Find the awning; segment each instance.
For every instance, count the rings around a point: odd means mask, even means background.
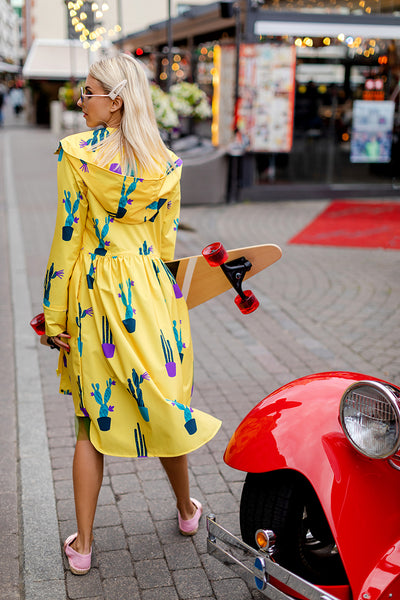
[[[280,36],[287,35],[292,36],[329,37],[336,37],[341,33],[346,36],[381,39],[400,39],[400,20],[399,16],[378,14],[370,15],[357,15],[353,14],[343,15],[339,14],[303,13],[288,13],[273,11],[258,11],[253,18],[253,33],[258,36]]]
[[[33,43],[30,49],[22,71],[24,79],[30,79],[65,80],[72,78],[79,79],[85,79],[87,75],[90,64],[97,59],[97,52],[92,52],[83,48],[81,42],[74,40],[65,40],[37,39]]]
[[[2,62],[4,61],[0,61],[0,72],[3,73],[5,72],[10,73],[17,73],[20,71],[20,67],[18,65]]]

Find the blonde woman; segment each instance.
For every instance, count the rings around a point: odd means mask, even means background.
[[[193,352],[186,302],[164,262],[173,258],[179,218],[181,161],[165,147],[157,129],[146,75],[140,63],[128,55],[122,54],[92,64],[79,103],[90,131],[70,136],[61,141],[58,151],[58,207],[55,231],[44,284],[44,308],[47,337],[61,350],[58,371],[61,378],[60,391],[73,397],[77,428],[77,439],[73,464],[73,476],[77,529],[64,543],[71,572],[84,575],[90,569],[94,517],[103,475],[103,455],[160,458],[176,497],[179,530],[184,536],[196,533],[202,510],[200,502],[190,497],[186,454],[208,442],[220,428],[219,420],[190,407],[193,378]]]

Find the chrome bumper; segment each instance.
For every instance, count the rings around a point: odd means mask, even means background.
[[[270,577],[288,588],[310,600],[337,600],[336,597],[311,584],[274,562],[268,553],[256,550],[243,542],[217,523],[214,515],[210,514],[206,518],[207,529],[208,533],[207,546],[208,553],[227,565],[240,576],[245,579],[250,586],[255,587],[271,600],[293,600],[291,596],[278,589],[275,584],[270,582]],[[234,555],[235,550],[240,557]]]

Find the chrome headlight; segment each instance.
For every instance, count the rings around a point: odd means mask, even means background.
[[[349,386],[343,395],[340,404],[340,421],[345,434],[352,445],[360,452],[370,458],[380,459],[389,457],[396,453],[400,445],[400,411],[399,402],[400,398],[399,391],[388,385],[373,381],[360,381]]]

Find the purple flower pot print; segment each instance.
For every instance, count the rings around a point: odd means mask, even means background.
[[[103,343],[102,346],[103,352],[105,357],[108,358],[113,358],[115,350],[115,345],[110,343]]]
[[[70,241],[73,233],[73,227],[71,226],[63,226],[62,231],[62,239],[65,241]]]
[[[176,377],[176,363],[175,363],[172,349],[170,341],[166,339],[164,334],[162,330],[160,330],[161,334],[160,336],[162,348],[165,360],[165,364],[167,372],[170,377]]]
[[[107,252],[107,250],[108,249],[99,247],[100,248],[96,248],[94,252],[95,254],[101,256],[105,256]]]
[[[176,376],[176,363],[174,362],[169,362],[165,364],[168,376],[172,378]]]
[[[175,294],[175,298],[178,299],[182,298],[183,296],[183,295],[178,284],[176,283],[173,284],[173,289]]]
[[[107,416],[102,416],[104,417],[99,417],[97,420],[99,427],[101,431],[109,431],[111,426],[111,418]]]
[[[115,350],[115,346],[113,343],[113,337],[109,322],[107,316],[102,316],[102,347],[105,358],[113,358]]]
[[[136,320],[133,318],[127,318],[122,321],[126,329],[129,333],[133,333],[135,331],[136,325]]]
[[[193,418],[192,418],[185,423],[185,427],[190,436],[197,432],[197,427],[196,420]]]

